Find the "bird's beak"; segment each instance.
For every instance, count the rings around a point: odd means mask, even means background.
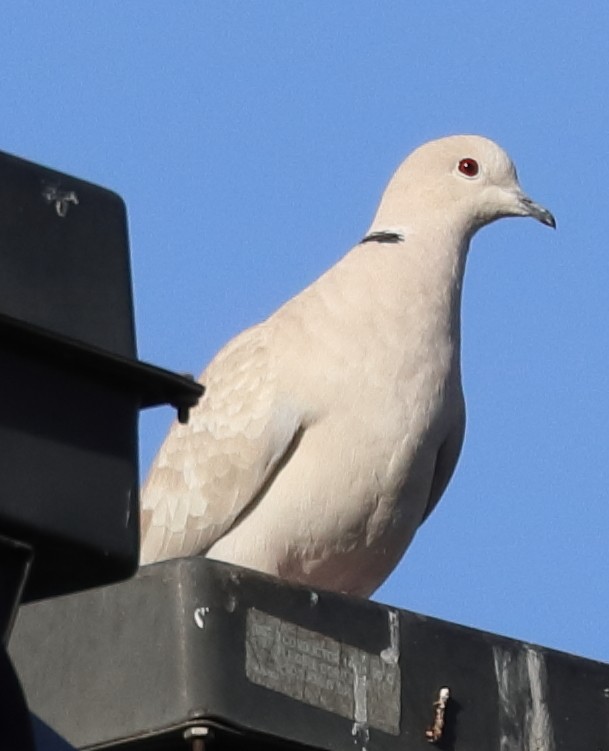
[[[523,193],[519,198],[519,203],[523,210],[523,215],[533,217],[542,223],[555,229],[556,227],[556,220],[552,213],[546,208],[535,202]]]

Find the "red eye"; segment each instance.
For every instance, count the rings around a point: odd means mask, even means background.
[[[460,172],[468,177],[475,177],[479,172],[479,166],[476,160],[469,158],[465,158],[459,161],[458,168]]]

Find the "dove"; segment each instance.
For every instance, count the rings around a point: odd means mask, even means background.
[[[465,412],[460,363],[460,314],[463,278],[470,240],[480,228],[502,217],[530,217],[555,228],[554,215],[523,193],[512,161],[498,145],[482,136],[452,136],[425,143],[409,155],[389,181],[371,226],[364,238],[324,274],[262,322],[237,335],[215,357],[199,378],[206,391],[187,424],[174,424],[155,459],[142,492],[141,521],[141,564],[199,554],[312,587],[366,597],[372,595],[400,561],[415,533],[440,500],[455,469],[464,438]]]

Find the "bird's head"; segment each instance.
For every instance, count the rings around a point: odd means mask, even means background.
[[[509,156],[493,141],[480,136],[462,135],[444,138],[429,142],[412,152],[395,173],[383,196],[373,227],[380,230],[382,225],[408,227],[420,220],[429,226],[430,222],[441,223],[444,218],[470,236],[481,227],[502,217],[519,216],[530,216],[551,227],[556,227],[554,216],[548,210],[528,197],[519,185],[516,170]]]

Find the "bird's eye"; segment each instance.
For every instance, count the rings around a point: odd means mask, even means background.
[[[474,177],[478,175],[479,171],[479,166],[477,161],[471,158],[465,158],[460,160],[458,167],[459,171],[463,174],[468,177]]]

